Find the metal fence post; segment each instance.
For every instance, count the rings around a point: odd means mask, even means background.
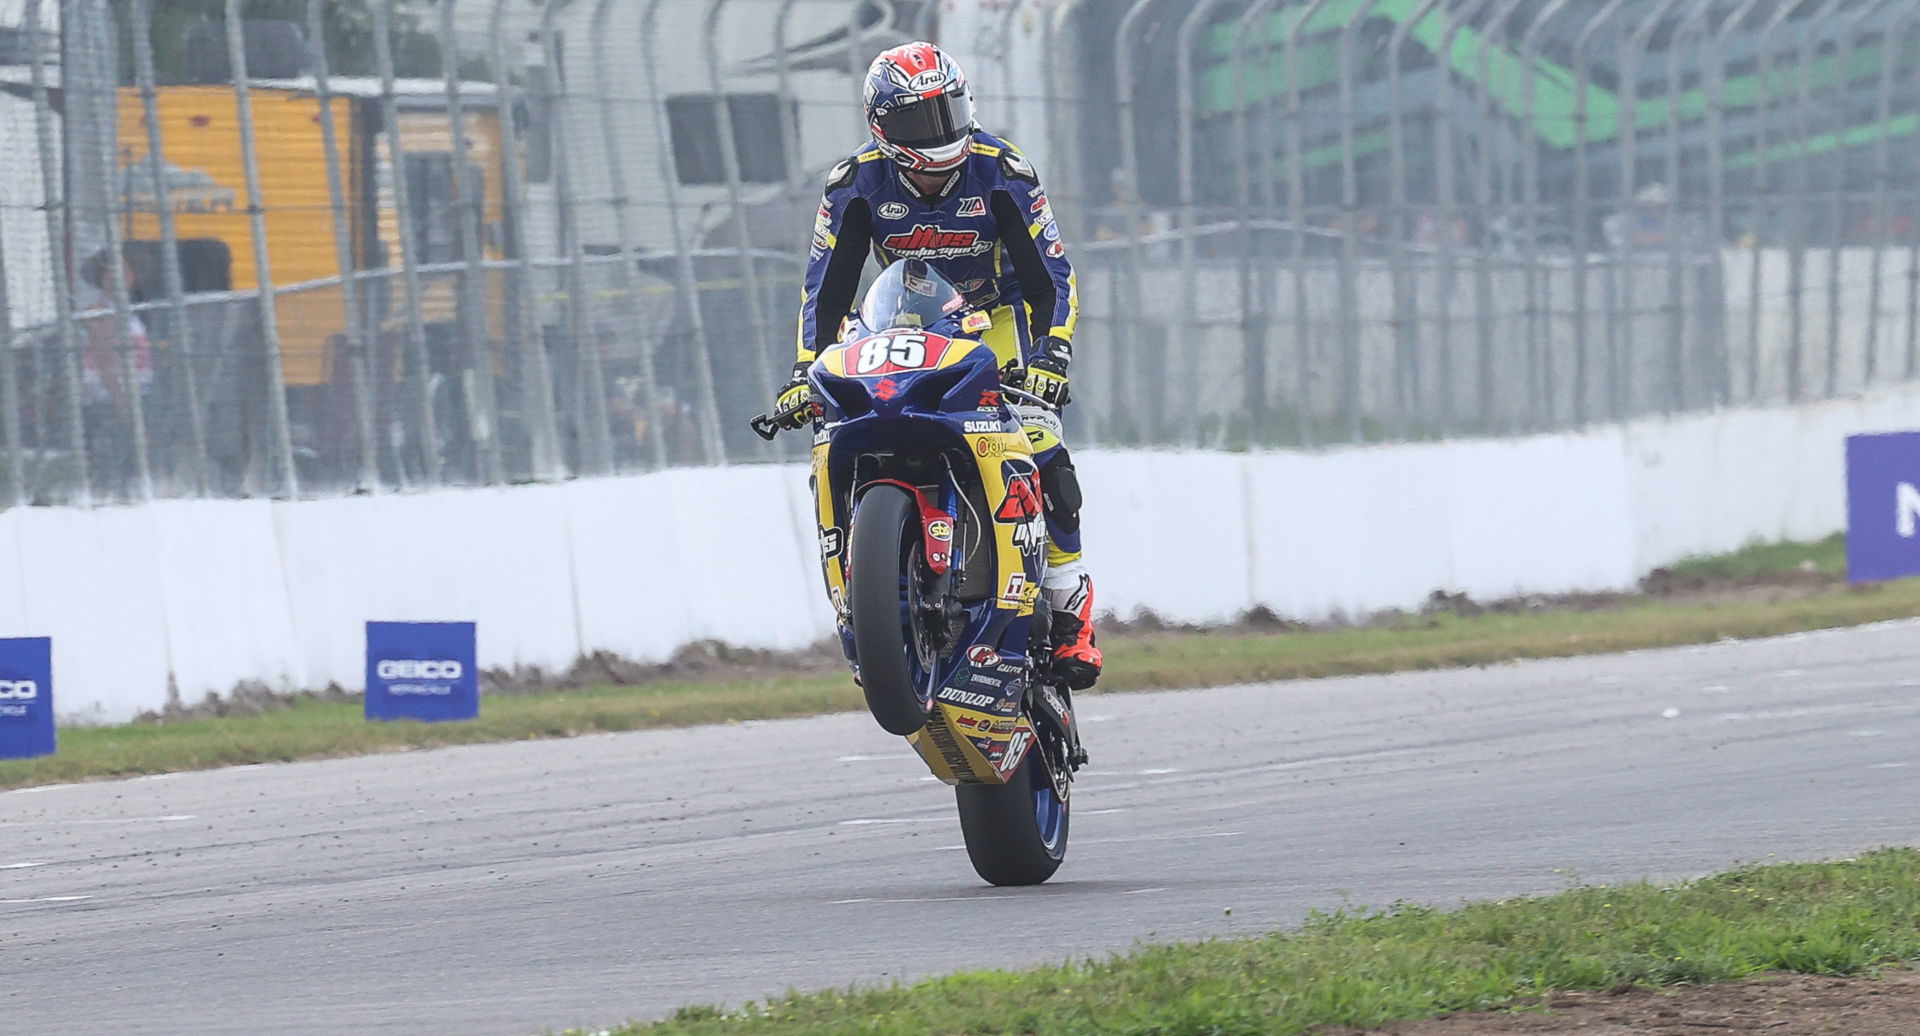
[[[52,107],[47,86],[44,56],[35,52],[30,63],[31,85],[35,109],[36,133],[45,210],[59,354],[67,414],[68,438],[73,457],[78,492],[75,502],[82,506],[92,506],[90,462],[82,406],[82,389],[65,220],[67,201],[52,156],[60,154],[51,120]],[[22,21],[37,33],[41,24],[41,0],[27,0]]]
[[[1342,405],[1346,412],[1348,439],[1356,444],[1365,441],[1364,403],[1362,388],[1364,349],[1358,314],[1360,304],[1357,283],[1357,210],[1359,202],[1355,132],[1353,35],[1371,13],[1371,3],[1361,0],[1341,25],[1336,61],[1339,97],[1340,136],[1341,202],[1340,244],[1337,287],[1339,332],[1336,337],[1342,348],[1340,368]]]
[[[802,178],[804,173],[796,145],[801,136],[798,104],[794,96],[791,81],[791,59],[787,52],[787,36],[791,12],[797,0],[780,0],[773,22],[773,48],[777,90],[782,106],[778,121],[782,156],[793,156],[796,160],[787,162],[784,178],[790,196],[800,197],[807,187]]]
[[[381,120],[387,146],[402,271],[407,345],[415,385],[423,479],[429,486],[440,483],[443,465],[432,391],[433,372],[426,344],[416,239],[413,224],[404,145],[400,131],[390,33],[390,24],[395,0],[375,0],[371,3],[375,57],[381,86]]]
[[[1665,180],[1672,193],[1669,226],[1670,239],[1684,223],[1679,219],[1684,192],[1680,165],[1681,144],[1679,108],[1682,95],[1679,60],[1685,41],[1703,26],[1716,0],[1692,0],[1693,5],[1670,37],[1667,45],[1666,80],[1667,96],[1666,109],[1667,153],[1665,163]],[[1683,236],[1679,242],[1670,240],[1668,250],[1668,386],[1662,410],[1671,414],[1686,405],[1686,291],[1681,247],[1700,247]],[[1706,305],[1694,307],[1704,315]],[[1708,269],[1717,271],[1720,265],[1716,262]],[[1710,235],[1706,245],[1715,241]]]
[[[1726,16],[1713,36],[1712,58],[1708,62],[1708,95],[1706,104],[1708,161],[1707,182],[1709,194],[1709,234],[1716,251],[1721,251],[1727,227],[1724,200],[1725,165],[1723,131],[1726,87],[1725,63],[1725,41],[1760,1],[1744,0],[1740,6]],[[1716,402],[1732,402],[1733,356],[1727,337],[1722,334],[1718,370],[1721,386]],[[1757,273],[1759,258],[1757,238],[1749,257]],[[1749,371],[1749,392],[1744,401],[1751,402],[1754,372]],[[1750,311],[1757,316],[1758,300],[1749,298]],[[1756,356],[1756,344],[1749,338],[1749,356]]]
[[[607,64],[605,43],[612,0],[597,0],[593,11],[591,48],[597,88],[615,228],[618,239],[622,289],[633,312],[638,314],[642,301],[637,259],[631,252],[632,236],[628,211],[631,201],[624,173],[623,144],[612,104],[613,90]],[[648,453],[652,466],[656,469],[667,467],[668,461],[664,437],[665,429],[658,397],[654,352],[656,343],[649,338],[639,344],[639,392],[647,412]]]
[[[1073,118],[1071,111],[1062,111],[1085,103],[1084,98],[1077,96],[1063,101],[1062,79],[1072,81],[1072,72],[1076,63],[1065,60],[1047,62],[1048,138],[1057,141],[1069,138],[1066,127],[1077,127],[1080,120]],[[1058,185],[1050,194],[1078,201],[1082,207],[1091,208],[1092,193],[1085,155],[1074,155],[1074,149],[1067,147],[1053,163],[1054,168],[1050,174]],[[1053,40],[1057,38],[1074,39],[1067,31],[1068,23],[1086,0],[1049,0],[1054,9],[1051,15],[1045,15],[1043,45],[1047,53],[1054,54]],[[937,11],[937,3],[929,3],[921,10],[931,12]],[[1069,213],[1058,213],[1059,218],[1067,218]]]
[[[1197,0],[1192,10],[1181,20],[1176,36],[1176,71],[1175,75],[1178,173],[1178,190],[1182,222],[1181,248],[1182,292],[1184,304],[1189,308],[1189,319],[1197,315],[1198,275],[1193,235],[1195,230],[1194,153],[1195,114],[1192,80],[1192,60],[1193,38],[1199,27],[1218,4],[1219,0]],[[1191,363],[1185,365],[1184,376],[1192,390],[1183,401],[1186,423],[1194,423],[1197,404],[1197,381]],[[1004,63],[1011,68],[1010,59]]]
[[[1634,199],[1638,177],[1638,58],[1655,30],[1681,0],[1658,0],[1623,41],[1619,54],[1618,115],[1615,129],[1620,145],[1619,212],[1627,212]],[[1615,420],[1638,413],[1634,398],[1637,315],[1635,309],[1637,273],[1633,227],[1628,226],[1613,264],[1618,268],[1620,309],[1623,331],[1610,345],[1610,401]],[[1669,236],[1667,248],[1675,247],[1671,239],[1671,215],[1677,208],[1677,185],[1668,187]]]
[[[102,226],[106,239],[104,251],[110,270],[101,270],[102,288],[111,307],[115,344],[111,354],[125,395],[126,418],[133,465],[132,500],[149,503],[155,497],[144,390],[138,367],[134,334],[135,322],[124,245],[125,193],[108,185],[102,192],[104,202]],[[67,68],[63,83],[70,142],[79,138],[71,132],[71,122],[78,116],[96,124],[99,132],[96,155],[103,176],[119,174],[117,146],[118,129],[114,81],[86,78],[92,80],[78,84]],[[110,21],[114,14],[103,5],[100,10]],[[71,167],[67,174],[70,184],[77,173]],[[149,350],[149,374],[153,358]]]
[[[680,293],[685,302],[698,353],[694,367],[703,410],[707,460],[716,465],[726,465],[727,456],[718,409],[711,344],[704,318],[698,282],[682,218],[677,170],[674,158],[671,133],[666,113],[666,99],[660,90],[654,46],[655,17],[661,0],[649,0],[642,16],[641,42],[646,81],[657,140],[656,148],[666,199]]]
[[[1807,233],[1812,190],[1812,172],[1810,166],[1811,55],[1809,46],[1831,16],[1840,0],[1826,0],[1812,15],[1800,36],[1796,51],[1797,89],[1795,120],[1794,204],[1790,223],[1789,264],[1791,276],[1791,298],[1793,358],[1791,371],[1792,399],[1799,399],[1804,355]],[[1830,398],[1833,393],[1838,354],[1837,321],[1826,327],[1828,367],[1824,395]],[[1838,257],[1838,241],[1829,248],[1829,256]],[[1829,299],[1834,305],[1837,316],[1837,299]]]
[[[134,325],[137,318],[133,313],[121,223],[125,213],[114,211],[120,207],[110,200],[104,222],[107,260],[111,268],[101,272],[107,283],[103,284],[112,307],[115,342],[114,355],[125,396],[133,462],[134,500],[149,503],[155,498],[145,402],[135,349]],[[101,159],[106,170],[118,168],[112,134],[104,134],[101,143]],[[69,115],[75,110],[75,92],[69,87],[67,94]],[[107,197],[112,200],[119,192],[108,191]]]
[[[452,201],[458,215],[461,252],[457,288],[458,324],[464,336],[471,379],[462,378],[459,388],[465,402],[468,438],[478,449],[476,476],[492,485],[505,482],[494,377],[494,355],[491,332],[483,300],[484,258],[480,240],[486,191],[467,180],[470,158],[455,33],[455,0],[439,0],[440,48],[453,163]]]
[[[190,445],[189,473],[194,492],[204,497],[210,489],[210,466],[203,409],[198,386],[197,338],[188,315],[170,187],[165,174],[164,145],[158,111],[156,81],[151,41],[150,0],[135,0],[130,8],[136,85],[141,97],[147,144],[147,168],[153,184],[160,243],[163,281],[169,304],[172,336],[181,373]]]
[[[489,19],[490,70],[498,91],[502,140],[500,167],[507,248],[514,262],[510,288],[504,295],[505,327],[509,338],[515,338],[520,358],[523,419],[528,425],[530,476],[547,482],[565,477],[567,470],[559,442],[551,373],[540,323],[533,280],[534,272],[525,222],[528,200],[525,180],[520,167],[518,96],[513,85],[512,67],[506,57],[503,28],[506,0],[494,0]]]
[[[1312,446],[1316,438],[1313,423],[1312,391],[1314,354],[1306,280],[1305,236],[1306,225],[1300,80],[1299,76],[1298,39],[1302,30],[1330,0],[1309,0],[1286,25],[1283,43],[1287,97],[1287,119],[1286,154],[1288,181],[1288,209],[1292,247],[1291,251],[1298,388],[1299,427],[1302,444]]]
[[[1012,38],[1013,20],[1021,5],[1022,0],[1009,0],[1000,14],[998,29],[1002,99],[1001,103],[1009,108],[1018,108],[1018,101],[1016,95],[1014,69],[1012,58]],[[1204,4],[1209,0],[1196,0]]]
[[[1590,78],[1587,56],[1588,45],[1601,26],[1612,19],[1625,0],[1608,0],[1581,29],[1573,45],[1575,88],[1573,159],[1575,174],[1573,201],[1573,235],[1575,252],[1573,266],[1573,298],[1575,326],[1573,417],[1577,425],[1587,421],[1587,364],[1589,345],[1587,268],[1590,243],[1589,176],[1586,152],[1589,139],[1588,115]]]
[[[1238,242],[1239,290],[1242,325],[1244,396],[1249,427],[1248,444],[1260,443],[1268,434],[1269,410],[1268,406],[1266,349],[1267,321],[1263,298],[1257,306],[1255,298],[1254,270],[1252,178],[1253,155],[1243,151],[1236,160],[1236,199],[1239,211]],[[1233,52],[1234,110],[1234,139],[1243,150],[1254,141],[1248,129],[1250,101],[1247,85],[1247,47],[1257,22],[1266,17],[1277,0],[1255,0],[1237,20]]]
[[[1753,245],[1750,284],[1748,402],[1758,401],[1761,359],[1760,329],[1763,250],[1774,202],[1769,196],[1771,191],[1767,110],[1774,98],[1772,50],[1772,34],[1791,14],[1797,5],[1783,2],[1776,10],[1763,29],[1758,44],[1758,70],[1755,103],[1755,193],[1751,233]],[[1786,392],[1790,400],[1798,397],[1797,333],[1790,345]],[[1790,306],[1797,306],[1797,302],[1790,300]]]
[[[1869,384],[1873,379],[1873,358],[1877,353],[1877,334],[1882,296],[1883,258],[1888,245],[1890,168],[1890,135],[1882,132],[1875,141],[1873,216],[1874,229],[1868,314]],[[1876,110],[1878,123],[1883,126],[1891,119],[1891,103],[1897,34],[1895,30],[1920,7],[1920,0],[1911,0],[1882,32]],[[1914,269],[1910,264],[1908,337],[1903,376],[1911,380],[1915,373],[1913,303],[1915,294],[1911,277]]]
[[[1457,430],[1452,319],[1455,285],[1454,229],[1458,215],[1453,133],[1454,117],[1452,57],[1459,31],[1486,6],[1487,0],[1468,0],[1459,7],[1445,6],[1440,11],[1442,23],[1437,59],[1439,75],[1436,79],[1434,161],[1436,180],[1435,218],[1439,272],[1437,330],[1441,406],[1439,427],[1447,435]]]
[[[752,241],[746,216],[742,176],[736,149],[736,140],[729,102],[721,76],[717,43],[718,19],[728,0],[712,0],[706,12],[703,42],[717,119],[719,147],[737,250],[739,267],[747,296],[749,314],[755,335],[772,340],[771,326],[766,309],[766,300],[752,252]],[[751,365],[763,398],[772,399],[776,388],[770,365],[756,362]]]
[[[1140,224],[1143,216],[1134,103],[1135,80],[1132,44],[1134,27],[1154,0],[1135,0],[1122,18],[1116,31],[1115,66],[1121,159],[1127,197],[1112,199],[1117,208],[1124,208],[1128,221],[1126,291],[1119,296],[1126,302],[1115,314],[1117,325],[1126,329],[1120,338],[1125,356],[1116,359],[1117,375],[1136,367],[1133,379],[1115,378],[1116,403],[1129,394],[1134,396],[1130,410],[1136,422],[1135,441],[1146,438],[1154,415],[1147,412],[1148,392],[1144,375],[1148,361],[1140,332],[1142,320]],[[1126,392],[1128,380],[1139,382],[1134,393]]]
[[[345,176],[340,153],[323,20],[323,0],[308,0],[307,13],[309,55],[312,63],[326,165],[336,260],[340,276],[346,356],[354,394],[355,427],[359,439],[357,488],[364,493],[379,489],[378,442],[372,384],[368,371],[365,319],[358,301],[358,265],[353,250],[345,186]]]
[[[1838,72],[1834,80],[1835,109],[1845,112],[1847,90],[1851,80],[1850,70],[1857,37],[1869,17],[1880,12],[1888,0],[1866,0],[1849,21],[1844,32]],[[1843,163],[1842,173],[1833,192],[1832,225],[1836,232],[1835,248],[1830,255],[1829,314],[1830,325],[1837,328],[1838,320],[1840,281],[1839,245],[1846,241],[1846,216],[1847,180]],[[1875,380],[1877,369],[1877,307],[1879,300],[1879,270],[1877,254],[1871,273],[1870,302],[1863,339],[1862,387],[1870,387]]]
[[[1491,54],[1496,44],[1505,41],[1507,22],[1521,0],[1502,0],[1486,20],[1477,48],[1477,96],[1476,115],[1481,134],[1474,200],[1480,214],[1480,240],[1477,248],[1475,296],[1477,349],[1476,376],[1482,428],[1493,430],[1497,398],[1494,381],[1494,311],[1492,225],[1509,226],[1507,219],[1494,217],[1494,153],[1498,104],[1491,80]],[[1522,407],[1515,407],[1504,425],[1509,434],[1517,429]]]
[[[1903,369],[1903,376],[1912,381],[1920,371],[1920,234],[1909,229],[1906,279],[1906,338]],[[1883,37],[1883,47],[1879,109],[1883,123],[1889,118],[1895,48],[1893,30],[1890,26]],[[1886,222],[1884,198],[1887,177],[1883,175],[1881,191],[1883,198],[1880,204],[1883,228]],[[1885,166],[1886,133],[1881,135],[1881,166]],[[1913,9],[1909,8],[1906,14],[1913,14]],[[1886,236],[1884,228],[1880,237]],[[1910,188],[1907,196],[1913,196]]]
[[[1540,33],[1572,0],[1549,0],[1529,25],[1522,39],[1522,97],[1521,134],[1523,142],[1521,184],[1524,252],[1523,259],[1525,302],[1527,317],[1527,377],[1530,390],[1539,401],[1539,410],[1529,425],[1534,428],[1550,427],[1556,416],[1556,400],[1551,279],[1542,275],[1537,222],[1542,202],[1540,187],[1539,156],[1541,130],[1537,123],[1538,64]]]
[[[1043,113],[1042,126],[1045,136],[1058,150],[1050,151],[1049,161],[1056,179],[1067,192],[1066,196],[1076,208],[1085,206],[1084,195],[1074,195],[1067,170],[1073,163],[1069,159],[1072,147],[1058,145],[1063,138],[1062,127],[1065,123],[1059,111],[1059,99],[1055,91],[1057,68],[1065,62],[1051,60],[1046,63],[1046,70],[1041,84]],[[1047,11],[1047,2],[1041,2],[1037,14],[1040,27],[1042,54],[1055,55],[1055,18]],[[1083,231],[1085,227],[1075,226],[1075,231]],[[1053,6],[1061,6],[1056,0]]]
[[[1396,21],[1388,45],[1389,105],[1389,181],[1391,221],[1389,262],[1395,272],[1395,296],[1396,318],[1402,325],[1395,349],[1402,414],[1424,411],[1425,394],[1420,368],[1421,319],[1418,310],[1418,279],[1411,267],[1408,245],[1414,229],[1409,196],[1406,151],[1405,110],[1400,55],[1414,27],[1426,20],[1440,0],[1421,0],[1405,18]],[[1403,416],[1400,426],[1401,438],[1409,435],[1408,420]]]
[[[579,438],[580,469],[587,474],[608,474],[612,469],[611,440],[600,352],[587,306],[583,243],[578,224],[577,200],[573,192],[567,117],[571,95],[561,63],[559,43],[554,21],[565,0],[544,0],[540,22],[542,49],[554,90],[551,140],[553,173],[558,209],[558,224],[565,248],[570,336],[575,357],[573,396],[579,411],[574,422]]]
[[[11,304],[7,282],[6,248],[4,221],[0,221],[0,442],[6,454],[7,494],[8,506],[19,507],[27,504],[26,473],[23,453],[20,398],[16,360],[16,347]]]
[[[229,60],[234,82],[246,184],[259,313],[267,370],[267,392],[268,414],[276,459],[282,474],[281,486],[287,498],[299,498],[298,473],[294,463],[277,318],[277,301],[267,248],[265,213],[256,148],[246,61],[241,0],[225,0],[226,30]]]
[[[1837,378],[1839,363],[1841,268],[1842,247],[1846,239],[1847,149],[1843,141],[1838,149],[1838,168],[1831,196],[1831,237],[1828,249],[1827,330],[1829,350],[1826,396],[1831,399],[1838,391]],[[1845,96],[1850,80],[1855,36],[1865,18],[1879,9],[1883,0],[1865,0],[1842,27],[1836,55],[1832,90],[1836,100],[1833,113],[1837,119],[1845,115]],[[1810,73],[1803,67],[1803,92],[1810,90]],[[1872,370],[1871,343],[1869,339],[1866,369]],[[1802,160],[1812,160],[1808,153]]]

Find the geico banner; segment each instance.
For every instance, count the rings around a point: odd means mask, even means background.
[[[1848,578],[1853,582],[1877,581],[1920,574],[1920,432],[1907,432],[1851,435],[1846,439],[1847,531]]]
[[[366,622],[366,680],[365,713],[368,720],[412,719],[426,721],[475,719],[478,711],[475,622]]]
[[[53,754],[57,748],[53,710],[50,637],[0,639],[0,758],[20,758]]]

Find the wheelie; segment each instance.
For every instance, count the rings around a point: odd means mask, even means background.
[[[829,347],[810,365],[809,380],[819,413],[812,468],[823,573],[843,646],[875,720],[887,731],[907,738],[936,777],[956,787],[960,819],[970,858],[981,877],[998,885],[1037,884],[1051,876],[1066,854],[1073,771],[1085,760],[1071,706],[1071,689],[1054,662],[1051,609],[1039,601],[1050,546],[1028,422],[1042,428],[1054,412],[1036,396],[1004,385],[992,350],[970,335],[988,320],[922,260],[905,260],[886,268],[869,290],[847,341]],[[761,415],[753,427],[769,439],[780,429],[773,415]]]
[[[1065,855],[1072,773],[1086,759],[1072,715],[1071,692],[1093,686],[1103,662],[1093,634],[1093,584],[1080,553],[1080,490],[1057,411],[1069,401],[1068,373],[1078,309],[1075,280],[1050,206],[1033,166],[1011,144],[977,128],[965,76],[951,58],[929,43],[911,43],[882,53],[868,70],[865,94],[870,143],[832,169],[816,220],[803,292],[797,362],[773,409],[752,422],[762,436],[814,426],[813,473],[824,575],[846,655],[881,727],[909,739],[935,775],[956,787],[965,842],[977,872],[995,885],[1035,884],[1049,878]],[[888,264],[851,315],[868,254]]]

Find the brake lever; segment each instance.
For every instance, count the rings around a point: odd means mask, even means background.
[[[780,425],[776,424],[770,414],[758,414],[749,421],[751,430],[763,440],[769,442],[773,441],[782,429]]]
[[[1003,383],[1002,388],[1003,393],[1014,397],[1022,401],[1056,414],[1060,412],[1061,407],[1051,403],[1040,397],[1024,390]]]

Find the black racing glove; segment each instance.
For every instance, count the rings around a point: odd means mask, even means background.
[[[1036,342],[1020,387],[1054,407],[1063,407],[1070,402],[1067,371],[1073,351],[1069,342],[1053,335],[1045,335]]]
[[[771,416],[773,424],[779,429],[796,429],[804,427],[812,421],[815,412],[808,375],[811,364],[801,360],[794,365],[791,378],[780,390]]]

